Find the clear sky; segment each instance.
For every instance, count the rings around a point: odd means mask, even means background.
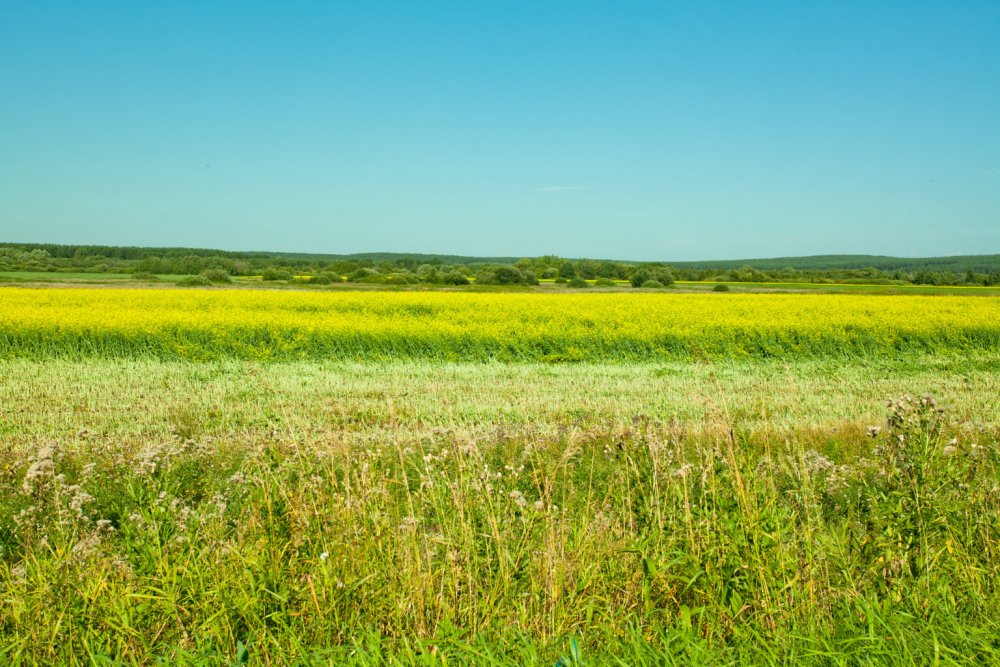
[[[362,2],[87,1],[0,0],[0,240],[326,252],[382,251],[686,260],[840,253],[929,255],[1000,253],[1000,0],[775,2],[512,2],[497,0]]]

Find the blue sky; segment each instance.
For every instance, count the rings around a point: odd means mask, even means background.
[[[924,255],[1000,253],[1000,2],[585,2],[430,2],[146,2],[66,2],[0,1],[0,240],[329,252],[397,251],[489,255],[540,255],[678,260],[844,253]]]

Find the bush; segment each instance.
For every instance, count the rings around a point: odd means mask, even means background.
[[[569,280],[563,277],[559,277],[554,280],[554,284],[568,284]]]
[[[200,275],[212,283],[228,283],[232,282],[229,273],[221,269],[208,269],[201,272]]]
[[[630,281],[633,287],[644,287],[646,282],[651,281],[661,282],[661,286],[673,285],[674,279],[673,275],[667,268],[652,266],[645,266],[640,268],[631,276]]]
[[[661,267],[641,267],[631,275],[630,282],[633,287],[642,287],[647,281],[655,281],[665,285],[673,284],[673,276],[669,271]]]
[[[262,279],[265,281],[282,281],[291,280],[293,276],[290,271],[283,269],[269,267],[262,272]]]
[[[328,285],[333,282],[330,276],[323,274],[312,276],[309,280],[309,284],[324,285]]]
[[[142,271],[138,271],[131,274],[131,279],[137,281],[158,281],[160,280],[159,276],[148,272]]]
[[[389,285],[406,285],[419,283],[419,278],[413,274],[406,272],[395,272],[389,274],[384,277],[383,283]]]
[[[652,289],[660,288],[664,288],[666,286],[658,280],[648,280],[641,284],[641,288]]]
[[[717,292],[727,292],[731,291],[729,286],[725,284],[716,284],[712,289],[712,291]]]
[[[363,267],[351,272],[348,276],[348,281],[351,282],[374,283],[381,283],[383,280],[383,276],[377,270]]]
[[[598,287],[615,287],[617,284],[613,279],[601,277],[595,281],[594,285]]]
[[[590,283],[583,279],[578,277],[575,277],[568,281],[567,286],[571,288],[587,288],[591,287]]]
[[[530,284],[527,277],[518,268],[511,266],[500,266],[493,270],[484,274],[480,280],[483,284],[504,285],[517,285]],[[530,277],[534,280],[534,274]]]
[[[189,275],[179,280],[176,284],[179,286],[191,287],[198,286],[209,286],[213,283],[202,275]]]
[[[419,267],[416,274],[419,278],[420,282],[430,284],[442,284],[443,279],[437,268],[427,264],[424,264]]]
[[[466,285],[470,284],[469,279],[462,273],[458,271],[453,271],[444,275],[443,280],[444,283],[450,285]]]

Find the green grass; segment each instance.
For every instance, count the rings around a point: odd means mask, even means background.
[[[0,664],[311,664],[396,665],[985,664],[1000,663],[1000,552],[998,356],[884,358],[870,364],[838,360],[618,365],[293,363],[0,360]],[[935,392],[943,409],[916,399],[884,404],[890,396]]]
[[[734,292],[764,293],[769,292],[808,292],[858,294],[894,294],[994,296],[1000,295],[1000,286],[945,286],[902,284],[807,283],[789,282],[737,282],[715,281],[678,281],[674,284],[677,289],[701,291],[710,291],[715,285],[725,284]]]
[[[121,273],[55,272],[0,271],[0,283],[64,283],[97,284],[105,283],[119,285],[125,282],[133,282],[131,274]],[[160,280],[168,282],[176,282],[186,276],[180,275],[169,275],[165,274],[156,277]]]
[[[99,282],[110,282],[117,283],[130,278],[129,274],[90,273],[82,272],[40,272],[18,271],[5,271],[0,273],[0,281],[5,282],[82,282],[90,283]]]
[[[856,431],[884,420],[883,401],[905,393],[932,393],[949,406],[950,415],[972,429],[1000,426],[994,398],[1000,393],[1000,356],[993,354],[923,356],[869,360],[820,360],[637,364],[482,364],[303,362],[272,364],[238,361],[191,363],[144,360],[104,361],[0,360],[0,436],[28,451],[54,438],[73,439],[82,428],[108,437],[138,443],[169,436],[176,429],[190,436],[266,438],[273,430],[303,434],[356,434],[367,441],[425,438],[440,428],[459,429],[473,438],[487,437],[499,430],[553,434],[566,424],[626,428],[638,420],[681,424],[690,432],[714,426],[722,409],[745,431],[815,431],[819,436],[848,426]]]
[[[1000,296],[1000,287],[911,285],[907,284],[873,285],[837,283],[748,282],[691,281],[677,281],[670,289],[677,291],[710,291],[715,285],[726,284],[735,292],[765,293],[770,292],[803,292],[881,294],[918,294],[922,295],[949,294],[988,296]],[[555,284],[553,279],[541,279],[539,287],[476,285],[464,287],[423,285],[403,286],[370,285],[355,283],[336,283],[329,285],[314,285],[281,281],[263,282],[260,276],[234,276],[232,287],[264,287],[272,289],[345,290],[363,290],[396,291],[405,290],[490,291],[529,291],[533,289],[547,292],[555,290],[577,292],[563,284]],[[0,271],[0,283],[43,283],[118,284],[131,281],[131,274],[117,273],[56,272]],[[634,291],[628,280],[616,280],[616,287],[594,287],[591,279],[592,288],[599,291]],[[186,275],[157,275],[162,283],[176,283]]]

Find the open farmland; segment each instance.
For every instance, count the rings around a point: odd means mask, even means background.
[[[0,661],[4,664],[352,664],[356,665],[983,664],[1000,663],[1000,407],[1000,299],[987,296],[776,294],[586,294],[35,288],[0,289]]]
[[[145,357],[200,360],[233,358],[255,360],[334,359],[370,360],[417,359],[448,361],[652,361],[672,359],[882,355],[890,353],[1000,351],[1000,300],[991,297],[923,296],[704,294],[627,294],[449,293],[437,292],[329,293],[241,290],[105,289],[5,289],[0,324],[0,355],[34,357]]]

